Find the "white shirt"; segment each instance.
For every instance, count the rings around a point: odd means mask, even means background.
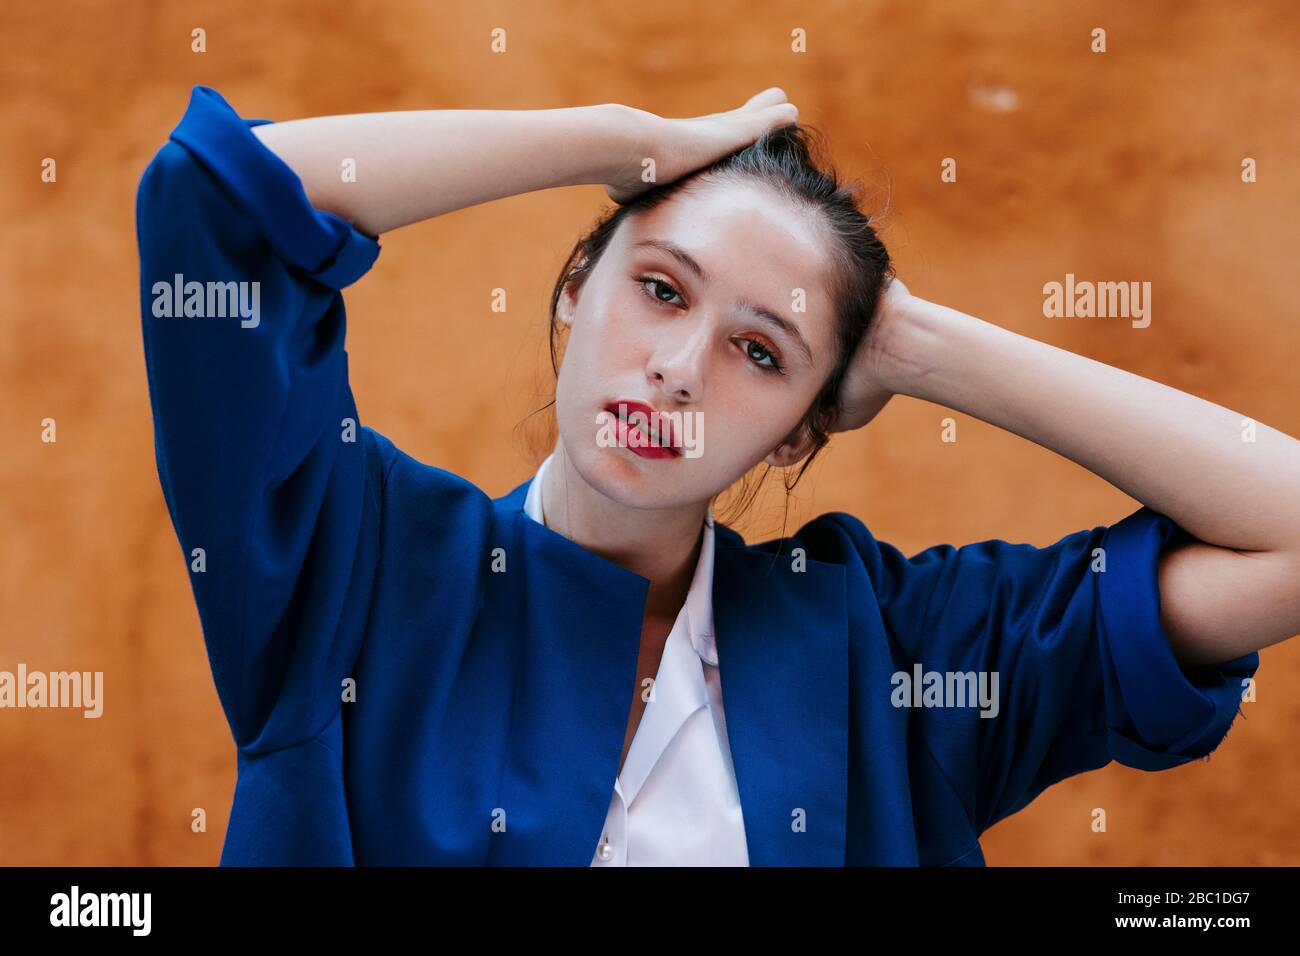
[[[724,719],[717,653],[713,635],[712,597],[714,538],[712,507],[708,509],[700,554],[687,598],[668,636],[654,684],[614,790],[601,838],[593,856],[591,866],[748,866],[748,857],[741,808]],[[555,455],[553,451],[539,468],[527,493],[524,512],[543,525],[542,478]]]

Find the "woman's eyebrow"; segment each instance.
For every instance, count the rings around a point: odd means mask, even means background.
[[[707,284],[711,281],[710,277],[696,259],[679,246],[669,241],[650,238],[643,240],[635,244],[634,249],[646,246],[658,249],[671,255],[689,269],[703,282]]]
[[[809,365],[815,364],[809,347],[794,323],[764,307],[747,301],[738,302],[738,308],[751,314],[784,332],[794,343],[802,353]]]
[[[739,301],[737,307],[776,327],[794,342],[810,365],[815,364],[810,349],[796,324],[773,311],[757,304],[746,301]],[[636,243],[633,248],[650,247],[658,249],[671,255],[692,272],[702,282],[707,284],[711,281],[709,275],[699,262],[685,250],[670,241],[650,238]]]

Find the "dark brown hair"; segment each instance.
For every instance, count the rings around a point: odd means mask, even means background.
[[[787,497],[813,461],[831,438],[827,430],[837,414],[839,389],[849,363],[870,322],[888,278],[893,274],[892,262],[870,219],[859,209],[860,181],[842,184],[834,168],[823,161],[824,137],[815,127],[791,123],[768,131],[753,143],[686,176],[652,188],[602,214],[595,225],[571,249],[556,281],[549,304],[551,365],[558,380],[560,367],[559,340],[566,327],[557,320],[557,305],[568,284],[576,283],[578,288],[595,267],[619,226],[628,218],[649,210],[696,183],[756,181],[767,185],[786,198],[816,214],[832,238],[835,265],[830,293],[836,307],[835,339],[839,356],[834,368],[789,439],[806,427],[815,444],[792,483],[786,484]],[[752,493],[743,493],[731,521],[743,514],[772,468],[770,464]]]

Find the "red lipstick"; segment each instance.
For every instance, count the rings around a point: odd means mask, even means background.
[[[652,406],[640,401],[628,399],[620,399],[606,405],[604,409],[616,417],[614,424],[619,445],[644,458],[653,459],[668,459],[681,457],[670,417],[656,412]]]

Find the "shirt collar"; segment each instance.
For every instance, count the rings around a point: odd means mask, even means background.
[[[700,553],[685,603],[688,623],[688,631],[692,646],[700,659],[714,667],[719,666],[714,632],[712,608],[712,589],[714,569],[714,518],[711,505],[707,509]],[[523,510],[530,518],[545,525],[542,503],[542,478],[556,454],[553,450],[541,464],[528,488]]]

